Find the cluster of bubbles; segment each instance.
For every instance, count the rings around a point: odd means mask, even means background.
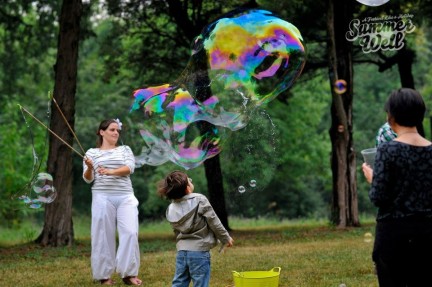
[[[238,187],[238,191],[239,193],[243,193],[246,192],[246,187],[242,185]],[[250,180],[249,185],[251,188],[255,188],[257,185],[256,180]]]
[[[282,92],[290,88],[301,73],[305,63],[306,53],[299,30],[293,25],[264,10],[254,9],[233,12],[223,16],[203,29],[201,34],[194,41],[191,56],[187,66],[178,79],[169,84],[143,88],[134,92],[134,102],[131,107],[130,115],[134,128],[138,129],[145,143],[141,153],[136,158],[136,166],[149,165],[161,165],[169,160],[186,169],[195,168],[208,159],[220,153],[230,133],[244,128],[248,123],[254,110],[274,99]]]
[[[20,196],[19,198],[24,204],[30,208],[35,209],[41,208],[44,204],[48,204],[54,201],[57,195],[56,191],[53,185],[53,178],[50,174],[46,173],[39,173],[35,179],[31,184],[31,189],[29,193]]]
[[[252,113],[248,125],[242,129],[234,132],[229,136],[229,140],[224,143],[224,149],[220,156],[220,160],[223,164],[223,171],[224,185],[231,197],[243,202],[247,202],[248,198],[255,198],[272,182],[275,172],[281,158],[280,153],[284,150],[281,146],[279,133],[280,131],[272,120],[270,115],[265,110],[258,108]],[[237,201],[233,199],[231,208],[242,208],[241,205],[237,206]],[[245,193],[238,192],[241,185],[245,188]]]

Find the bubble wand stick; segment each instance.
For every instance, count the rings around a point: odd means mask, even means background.
[[[22,111],[26,112],[28,114],[35,120],[52,134],[56,137],[68,147],[77,154],[81,157],[84,158],[84,156],[76,150],[64,140],[49,128],[32,114],[26,109],[19,104],[18,105]]]
[[[64,121],[73,135],[81,149],[84,155],[85,153],[85,152],[78,138],[72,128],[69,124],[66,118],[60,108],[57,102],[53,96],[51,96],[52,99],[57,108],[61,115],[64,120]]]

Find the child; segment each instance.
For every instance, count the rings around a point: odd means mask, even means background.
[[[172,287],[188,287],[191,279],[194,287],[205,287],[209,286],[210,274],[210,254],[209,250],[217,245],[219,240],[228,247],[233,246],[233,240],[223,226],[206,197],[202,194],[194,193],[194,186],[191,179],[183,172],[179,171],[175,171],[167,175],[165,179],[159,183],[158,192],[162,197],[172,200],[166,211],[166,218],[170,223],[174,230],[176,237],[177,256],[176,257],[176,270],[172,283]]]

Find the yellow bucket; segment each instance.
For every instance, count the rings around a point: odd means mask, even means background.
[[[280,267],[275,267],[268,271],[248,271],[242,272],[232,271],[233,275],[234,283],[234,287],[278,287],[279,283],[279,277],[281,269]]]

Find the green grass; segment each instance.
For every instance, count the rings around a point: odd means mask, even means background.
[[[224,254],[219,254],[216,247],[212,252],[212,264],[211,287],[224,287],[233,285],[232,271],[270,270],[274,267],[282,267],[279,287],[303,286],[308,287],[320,287],[339,286],[343,283],[348,287],[378,286],[371,259],[372,242],[366,242],[364,235],[369,232],[374,233],[374,225],[373,220],[362,221],[362,227],[356,228],[338,229],[328,225],[326,221],[309,220],[281,221],[265,219],[249,220],[234,218],[230,220],[235,246],[226,250]],[[3,228],[0,232],[0,286],[94,286],[91,275],[90,266],[89,220],[85,218],[74,219],[76,242],[73,247],[43,248],[34,244],[25,242],[37,236],[40,230],[35,227],[23,226],[21,230],[8,231],[8,238]],[[140,237],[141,259],[140,276],[144,281],[143,287],[162,287],[169,286],[174,272],[175,244],[170,226],[165,222],[150,222],[140,226]],[[122,281],[115,274],[114,279],[118,282]],[[120,282],[116,286],[123,286]]]

